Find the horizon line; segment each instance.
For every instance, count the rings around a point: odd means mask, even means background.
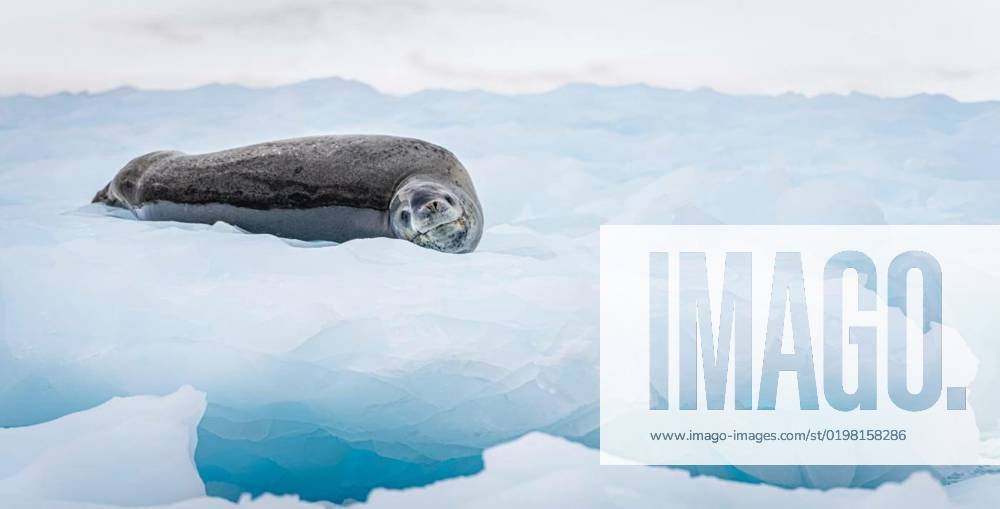
[[[272,85],[259,85],[246,83],[213,81],[197,85],[172,88],[147,88],[130,84],[126,84],[104,89],[65,90],[56,92],[37,94],[29,92],[19,92],[11,94],[0,94],[0,100],[23,98],[42,100],[55,97],[68,96],[96,97],[125,92],[152,93],[180,93],[213,87],[230,87],[253,91],[275,90],[322,82],[343,82],[364,87],[379,95],[394,98],[403,98],[438,92],[462,94],[467,93],[480,93],[503,97],[525,97],[540,96],[575,87],[591,87],[603,89],[645,88],[664,92],[687,93],[710,93],[722,96],[746,98],[778,98],[792,96],[809,100],[826,97],[846,98],[861,97],[883,100],[904,100],[922,97],[934,97],[943,98],[956,103],[968,105],[998,103],[1000,99],[963,100],[946,93],[936,92],[921,92],[903,95],[881,95],[859,90],[852,90],[845,92],[826,92],[811,94],[793,90],[788,90],[778,93],[737,93],[723,91],[710,86],[687,88],[662,86],[640,81],[616,84],[611,84],[583,81],[571,81],[536,91],[520,92],[503,92],[480,87],[464,88],[430,87],[406,93],[392,93],[380,89],[376,86],[361,80],[333,75],[324,77],[311,78]]]

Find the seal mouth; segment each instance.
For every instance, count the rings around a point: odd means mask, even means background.
[[[418,233],[410,240],[418,245],[427,246],[433,246],[437,244],[434,233],[443,233],[450,229],[457,231],[465,231],[466,227],[466,220],[463,216],[453,220],[441,223],[424,231]]]
[[[461,215],[457,215],[454,217],[445,219],[435,223],[431,226],[420,229],[416,229],[417,236],[425,235],[449,225],[458,224],[465,227],[465,219]]]

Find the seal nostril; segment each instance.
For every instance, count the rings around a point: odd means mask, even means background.
[[[431,200],[427,205],[427,206],[431,211],[436,212],[438,211],[440,207],[440,203],[436,200]]]

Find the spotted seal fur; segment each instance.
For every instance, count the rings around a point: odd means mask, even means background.
[[[206,154],[190,155],[175,151],[156,151],[131,160],[92,200],[129,209],[140,219],[206,223],[224,221],[249,231],[299,239],[343,242],[358,238],[381,237],[401,238],[438,251],[461,253],[474,251],[484,230],[482,209],[469,173],[449,150],[419,139],[377,135],[329,135],[268,142]]]

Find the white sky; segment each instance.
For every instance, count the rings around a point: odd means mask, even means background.
[[[242,0],[220,1],[198,0],[33,0],[8,2],[0,13],[0,96],[17,93],[46,94],[61,91],[99,91],[125,85],[147,88],[184,88],[212,82],[272,85],[330,76],[358,79],[389,93],[405,93],[427,88],[482,89],[504,92],[538,91],[577,81],[613,84],[642,82],[672,88],[710,87],[724,92],[773,94],[791,91],[809,94],[856,91],[895,96],[924,92],[948,94],[963,100],[1000,99],[1000,0],[689,0],[589,2],[585,1],[413,0]]]

